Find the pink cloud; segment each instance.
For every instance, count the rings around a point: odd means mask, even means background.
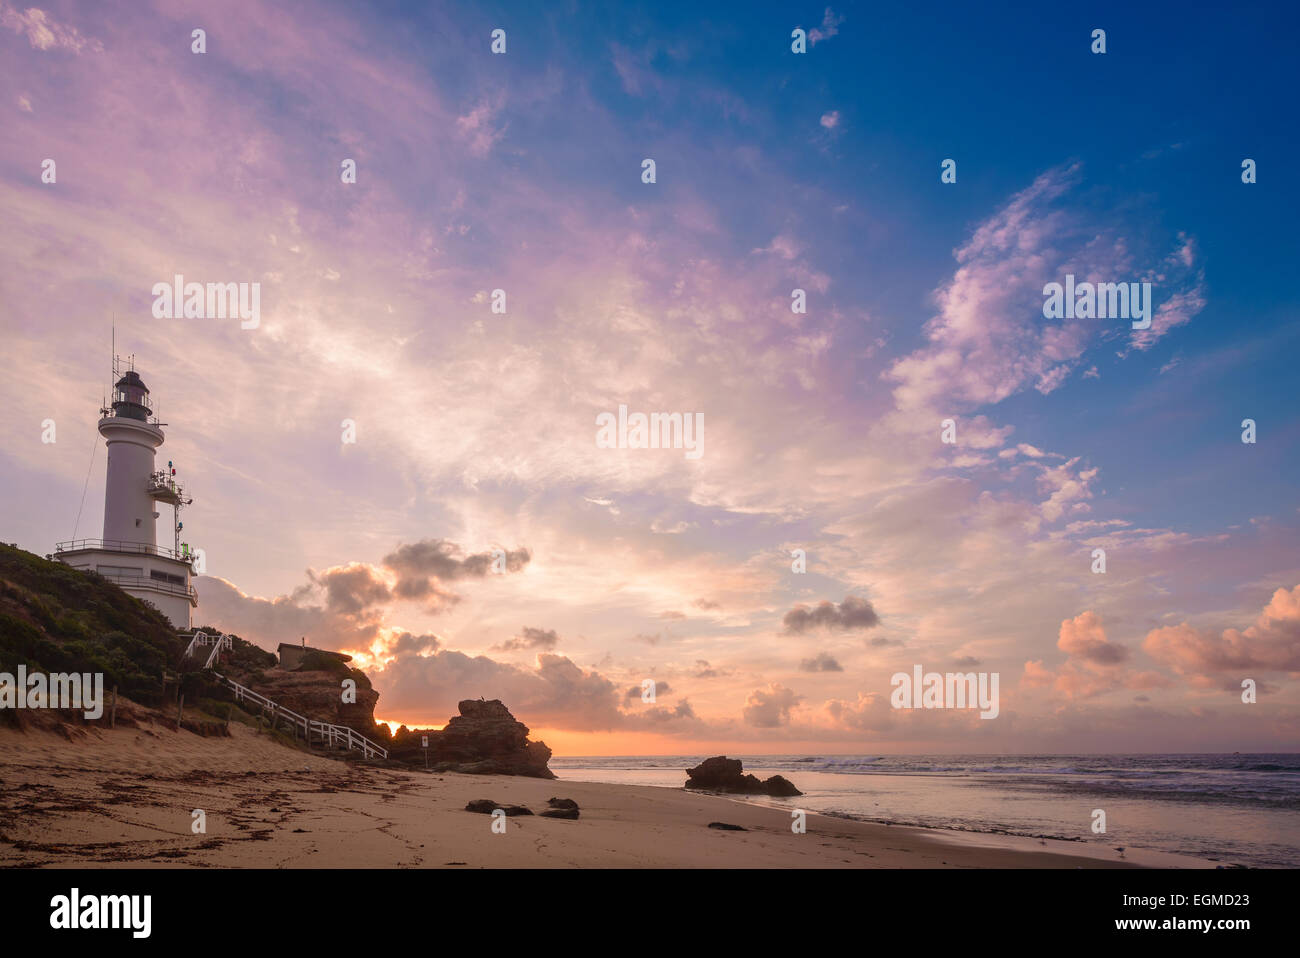
[[[743,712],[745,723],[756,728],[773,728],[788,724],[790,720],[790,711],[803,699],[791,690],[777,683],[773,683],[763,689],[757,689],[749,694]]]
[[[1170,683],[1167,677],[1151,671],[1136,672],[1125,667],[1132,655],[1130,648],[1109,641],[1100,618],[1095,612],[1089,610],[1061,622],[1057,646],[1068,658],[1056,671],[1046,667],[1040,659],[1025,662],[1023,680],[1026,688],[1048,687],[1068,699],[1091,698],[1121,689],[1144,690],[1167,687]]]
[[[1231,676],[1230,686],[1249,671],[1300,673],[1300,585],[1290,590],[1278,588],[1253,624],[1244,629],[1226,628],[1216,635],[1211,631],[1196,629],[1187,623],[1151,630],[1143,641],[1143,650],[1181,675],[1189,677],[1195,685],[1208,686],[1222,684],[1222,676]]]
[[[808,37],[810,45],[815,45],[820,42],[835,37],[838,33],[840,24],[844,22],[844,17],[835,14],[829,5],[825,10],[821,27],[808,30]]]
[[[57,49],[80,55],[83,51],[102,52],[104,47],[99,40],[83,36],[75,27],[66,26],[55,21],[43,10],[33,7],[21,12],[8,5],[0,5],[0,25],[26,38],[33,49],[44,51]]]
[[[473,155],[481,157],[487,155],[504,134],[504,128],[495,128],[495,118],[501,107],[501,103],[499,99],[482,102],[468,113],[456,118],[456,129],[461,139],[467,143],[468,148]]]

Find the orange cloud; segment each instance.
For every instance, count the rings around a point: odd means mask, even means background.
[[[1300,672],[1300,584],[1290,590],[1278,588],[1253,624],[1243,630],[1227,628],[1218,635],[1197,629],[1187,623],[1152,630],[1143,641],[1143,650],[1181,675],[1188,677],[1192,684],[1205,687],[1219,685],[1226,672],[1233,675],[1233,684],[1242,671]]]
[[[1063,620],[1059,630],[1057,646],[1068,658],[1055,673],[1039,660],[1026,661],[1023,680],[1028,687],[1049,687],[1069,699],[1089,698],[1120,689],[1149,689],[1167,686],[1170,680],[1156,672],[1128,672],[1120,667],[1131,658],[1131,649],[1108,640],[1099,616],[1095,612],[1088,610],[1071,619]]]

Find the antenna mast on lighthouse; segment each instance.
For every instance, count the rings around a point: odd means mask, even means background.
[[[174,550],[179,556],[182,552],[180,538],[180,534],[183,527],[179,519],[181,510],[192,503],[192,498],[188,496],[181,482],[176,479],[176,469],[173,462],[168,460],[167,469],[156,471],[150,475],[148,483],[149,494],[156,501],[172,504],[173,512]]]

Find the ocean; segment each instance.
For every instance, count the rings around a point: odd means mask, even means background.
[[[1287,754],[1008,756],[899,755],[895,756],[741,756],[745,770],[762,778],[781,773],[806,794],[797,798],[744,797],[746,801],[862,820],[965,832],[1056,838],[1190,855],[1232,865],[1275,868],[1300,866],[1300,754]],[[685,771],[707,756],[653,756],[645,757],[555,757],[549,766],[561,779],[680,788],[686,780]],[[1093,833],[1096,809],[1105,812],[1105,834]]]

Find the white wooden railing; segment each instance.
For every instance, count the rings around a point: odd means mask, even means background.
[[[193,636],[185,651],[183,658],[187,659],[201,647],[209,645],[213,646],[202,668],[209,669],[215,663],[220,650],[233,650],[233,640],[231,636],[224,634],[210,635],[202,631],[197,631]]]
[[[388,751],[348,727],[312,720],[282,706],[265,696],[214,671],[212,675],[233,690],[237,702],[250,701],[271,712],[273,720],[286,719],[297,734],[298,730],[310,746],[314,734],[322,743],[332,747],[345,745],[350,749],[361,750],[367,758],[378,757],[388,759]]]

